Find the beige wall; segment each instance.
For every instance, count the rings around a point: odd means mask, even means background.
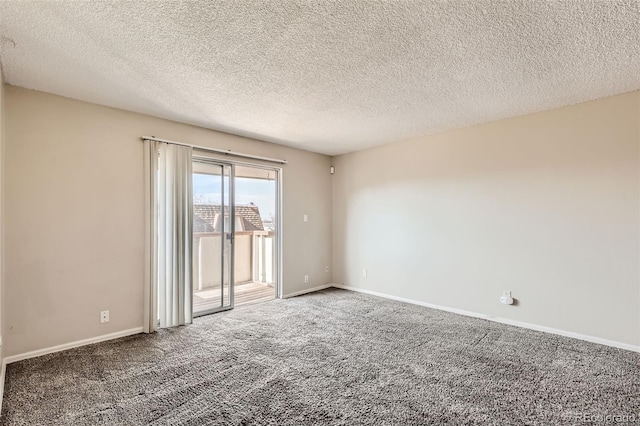
[[[640,91],[624,95],[367,150],[333,158],[337,173],[329,180],[329,157],[7,85],[3,86],[5,123],[0,125],[0,135],[5,131],[5,189],[6,299],[11,301],[1,314],[7,356],[142,326],[143,224],[142,134],[289,160],[283,171],[284,294],[331,282],[331,236],[333,228],[333,281],[374,291],[503,318],[516,320],[636,345],[640,344],[640,159]],[[497,300],[503,289],[511,290],[519,302],[517,306],[501,306]],[[99,324],[98,311],[111,310],[111,323]],[[309,273],[310,284],[302,280]]]
[[[0,346],[0,364],[1,366],[4,355],[3,329],[2,327],[4,315],[4,227],[4,156],[5,134],[4,114],[5,110],[4,105],[4,87],[3,80],[2,67],[0,64],[0,342],[3,346]],[[0,389],[3,390],[4,382],[4,375],[0,379]],[[2,394],[0,391],[0,409],[2,404]]]
[[[415,140],[383,146],[334,158],[336,173],[333,178],[333,250],[334,282],[456,309],[549,327],[632,345],[640,345],[639,198],[640,91],[559,109],[472,127]],[[506,307],[498,302],[502,290],[511,290],[519,305]],[[365,279],[361,269],[369,270]]]
[[[331,261],[331,184],[328,172],[329,157],[151,117],[6,85],[6,245],[6,299],[12,302],[6,307],[4,328],[7,356],[142,326],[144,216],[143,209],[143,147],[139,137],[146,135],[289,160],[283,169],[283,285],[285,294],[331,282],[331,274],[324,271]],[[111,319],[108,324],[99,324],[99,311],[110,309]],[[305,212],[311,217],[308,223],[302,221]],[[304,284],[304,274],[310,275],[310,283]]]

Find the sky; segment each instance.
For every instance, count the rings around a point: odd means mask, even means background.
[[[276,193],[276,182],[262,179],[241,178],[237,177],[235,180],[235,203],[238,205],[246,205],[252,202],[258,206],[263,220],[269,220],[271,216],[275,217]],[[222,177],[213,175],[193,173],[193,185],[194,201],[209,204],[220,204],[221,198],[220,186]]]

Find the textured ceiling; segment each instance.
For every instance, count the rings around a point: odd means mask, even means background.
[[[78,2],[20,2],[0,1],[1,61],[7,83],[329,154],[337,154],[479,123],[577,103],[640,88],[640,0],[614,1],[413,1],[354,0],[350,1],[266,1],[242,0],[163,2],[128,1]]]

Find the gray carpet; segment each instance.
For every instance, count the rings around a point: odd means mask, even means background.
[[[332,289],[295,298],[239,307],[233,311],[197,319],[193,325],[159,332],[155,335],[139,335],[9,364],[1,425],[82,425],[327,424],[519,424],[580,424],[585,416],[621,415],[640,417],[640,354],[424,308],[341,290]]]

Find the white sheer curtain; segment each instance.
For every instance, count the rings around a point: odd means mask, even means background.
[[[145,290],[144,331],[148,333],[157,330],[159,321],[159,328],[165,328],[192,323],[192,155],[192,148],[150,140],[144,140],[145,157],[146,217]]]

